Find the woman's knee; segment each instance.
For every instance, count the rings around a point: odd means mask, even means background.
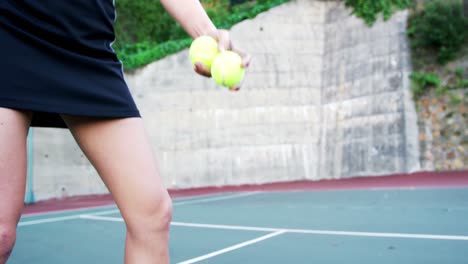
[[[16,225],[6,224],[0,222],[0,260],[9,256],[13,249],[16,239]]]
[[[131,233],[146,235],[151,233],[155,233],[168,232],[169,230],[170,223],[172,219],[172,202],[170,197],[168,193],[165,191],[159,195],[148,200],[146,204],[139,209],[134,211],[130,214],[126,220],[128,228]]]
[[[158,222],[159,222],[159,228],[166,230],[169,228],[171,220],[172,220],[172,211],[173,213],[172,201],[167,191],[164,191],[162,195],[161,200],[159,200],[159,205],[155,206],[151,215],[149,216]]]

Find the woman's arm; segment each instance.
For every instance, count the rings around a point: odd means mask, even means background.
[[[205,11],[199,0],[161,0],[162,4],[165,8],[171,15],[185,30],[192,38],[196,38],[202,35],[217,35],[217,29],[208,16]]]

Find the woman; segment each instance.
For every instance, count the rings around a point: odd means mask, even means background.
[[[124,81],[121,65],[111,47],[114,37],[115,8],[112,0],[71,0],[67,1],[45,0],[1,0],[0,8],[0,111],[0,264],[6,262],[15,242],[17,225],[22,211],[26,177],[26,139],[29,126],[56,127],[68,127],[110,191],[126,223],[127,231],[125,250],[125,263],[169,263],[168,236],[171,217],[171,199],[163,186],[139,112]],[[231,39],[227,31],[217,29],[210,20],[198,0],[161,0],[167,11],[180,23],[190,36],[210,35],[218,39],[221,49],[231,49]],[[199,75],[210,76],[209,71],[198,62],[194,69]],[[244,68],[248,65],[250,58],[244,54]],[[238,86],[230,90],[239,90]]]

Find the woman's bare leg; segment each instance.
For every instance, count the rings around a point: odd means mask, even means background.
[[[24,202],[26,175],[26,139],[31,118],[31,114],[4,108],[0,108],[0,264],[6,263],[16,241],[16,228],[20,217]]]
[[[81,148],[94,166],[111,193],[119,208],[127,226],[127,232],[125,252],[125,264],[169,263],[168,243],[169,237],[169,228],[172,212],[172,207],[170,198],[162,183],[154,156],[141,119],[137,118],[114,119],[110,120],[81,118],[77,117],[63,116],[64,119]]]

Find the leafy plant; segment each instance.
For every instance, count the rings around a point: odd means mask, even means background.
[[[461,79],[457,84],[457,88],[468,88],[468,79]]]
[[[117,51],[119,58],[127,70],[132,70],[144,65],[148,64],[152,62],[179,51],[189,46],[192,40],[191,38],[185,38],[187,39],[166,41],[166,42],[159,44],[155,44],[146,42],[134,44],[129,44],[125,46],[121,49]]]
[[[463,102],[463,98],[460,96],[456,94],[450,94],[450,100],[449,104],[454,105],[458,105],[462,103]]]
[[[428,89],[432,87],[436,87],[436,88],[440,86],[441,82],[440,77],[435,74],[429,73],[413,72],[410,76],[410,77],[413,82],[413,93],[416,98],[418,98],[424,94]]]
[[[409,21],[407,33],[411,41],[411,45],[414,50],[424,48],[434,50],[437,55],[437,62],[441,64],[445,64],[453,59],[467,41],[468,37],[468,18],[464,17],[460,1],[446,1],[432,0],[425,5],[424,9],[416,12]]]
[[[353,9],[352,13],[358,17],[362,18],[369,26],[373,25],[377,18],[381,12],[384,20],[388,20],[397,10],[402,10],[410,7],[412,3],[412,0],[345,0],[345,5]]]
[[[412,81],[412,88],[414,96],[416,99],[423,95],[427,91],[433,89],[436,95],[440,96],[446,94],[450,90],[468,88],[468,79],[463,79],[463,68],[458,68],[452,71],[444,72],[444,81],[435,73],[418,72],[414,72],[409,76]]]
[[[456,68],[455,73],[457,77],[462,78],[464,73],[464,68],[462,67],[458,67],[460,68]]]

